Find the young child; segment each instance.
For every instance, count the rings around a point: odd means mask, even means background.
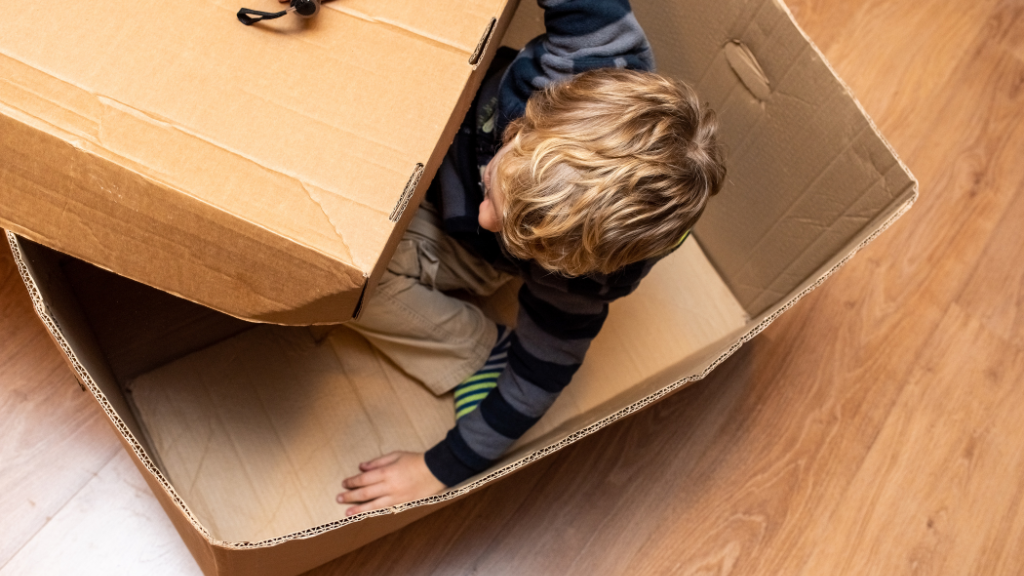
[[[517,53],[505,50],[498,53],[464,122],[374,296],[353,327],[406,372],[440,395],[455,388],[456,424],[444,439],[424,454],[397,451],[360,465],[361,473],[344,480],[338,503],[359,503],[345,510],[348,515],[429,496],[487,469],[546,412],[575,373],[608,314],[608,303],[632,292],[657,261],[679,247],[701,214],[709,197],[719,191],[726,174],[713,114],[686,85],[654,74],[651,49],[626,0],[538,0],[545,11],[546,33]],[[441,292],[459,288],[484,296],[492,293],[515,274],[523,278],[515,332],[494,324],[475,306]]]

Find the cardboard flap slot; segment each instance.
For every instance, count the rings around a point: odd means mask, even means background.
[[[479,62],[481,57],[484,52],[495,27],[497,21],[496,18],[492,18],[486,27],[469,60],[469,64],[475,67]]]
[[[369,279],[365,282],[361,292],[355,308],[352,315],[352,319],[357,319],[361,313],[364,300],[366,296],[367,288],[369,284]]]
[[[770,83],[762,68],[748,47],[738,40],[732,40],[725,45],[724,50],[728,63],[746,87],[757,99],[762,101],[767,99],[771,93]]]
[[[424,173],[424,164],[417,163],[404,188],[395,206],[389,216],[390,222],[396,222],[400,221]]]

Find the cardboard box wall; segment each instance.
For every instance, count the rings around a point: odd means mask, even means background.
[[[451,422],[450,399],[427,396],[345,328],[318,337],[303,329],[241,326],[200,308],[172,313],[187,320],[168,330],[156,311],[168,308],[155,290],[142,297],[103,299],[103,293],[132,294],[133,290],[39,246],[8,235],[36,308],[84,384],[107,413],[160,501],[206,574],[296,574],[397,529],[482,486],[599,429],[702,377],[826,278],[910,207],[916,197],[916,183],[781,4],[770,1],[705,3],[634,0],[634,10],[653,41],[660,71],[691,81],[718,111],[730,157],[729,182],[696,229],[696,241],[658,265],[634,295],[613,304],[609,319],[577,377],[545,418],[494,468],[440,496],[346,519],[330,499],[346,460],[393,448],[417,449],[435,442]],[[282,499],[216,511],[213,503],[230,495],[224,487],[253,483],[300,495],[281,512]],[[524,3],[507,37],[513,45],[535,32],[539,23],[536,7]],[[150,335],[150,343],[135,350],[110,349],[121,325],[126,333]],[[266,381],[295,370],[298,364],[312,367],[287,383],[287,394]],[[213,473],[195,473],[204,456],[229,463]],[[346,428],[314,430],[328,417]],[[258,366],[246,369],[228,360],[243,356]],[[201,413],[196,421],[183,421],[182,408]],[[283,517],[293,529],[266,528]],[[336,450],[340,433],[352,450]],[[222,388],[229,401],[207,395]],[[508,315],[508,306],[497,302],[494,309]],[[226,382],[211,387],[212,374]],[[88,285],[105,287],[90,295]],[[270,405],[273,415],[257,416]]]
[[[337,0],[308,22],[291,16],[246,28],[233,15],[244,2],[220,0],[171,3],[143,0],[103,8],[79,2],[56,10],[43,3],[5,4],[8,14],[0,22],[0,227],[160,289],[249,321],[302,325],[348,321],[381,274],[419,199],[424,193],[468,107],[512,11],[506,0],[451,0],[425,3],[415,0]],[[254,0],[256,8],[277,9],[275,0]]]

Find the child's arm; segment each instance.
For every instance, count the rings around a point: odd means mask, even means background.
[[[444,440],[426,453],[427,465],[444,484],[452,486],[489,467],[547,411],[582,363],[591,342],[605,322],[609,302],[632,292],[654,262],[640,262],[599,281],[588,278],[558,279],[534,264],[519,295],[520,313],[506,369],[495,388],[474,412],[462,417]],[[546,34],[528,43],[511,64],[499,88],[499,130],[524,113],[526,101],[534,91],[589,69],[616,67],[651,71],[654,66],[652,50],[630,7],[628,0],[537,0],[545,12]]]
[[[425,462],[436,477],[450,487],[489,468],[528,430],[547,412],[581,365],[592,340],[599,332],[607,316],[609,302],[633,291],[654,264],[654,259],[627,266],[602,282],[587,277],[570,279],[552,276],[535,263],[519,294],[520,309],[506,368],[498,380],[498,385],[480,404],[476,410],[462,417],[444,439],[425,454]]]
[[[573,287],[553,286],[552,277],[536,265],[520,291],[518,323],[509,352],[509,365],[498,380],[498,385],[474,411],[461,418],[445,439],[426,453],[394,452],[359,466],[362,473],[345,480],[343,485],[348,491],[338,495],[338,503],[363,503],[345,510],[348,515],[426,497],[458,483],[488,468],[547,411],[581,365],[590,343],[600,330],[608,313],[608,302],[632,292],[655,263],[651,260],[628,266],[604,283],[583,278],[573,280]]]
[[[607,314],[607,303],[632,291],[654,263],[642,262],[606,286],[584,278],[567,281],[574,286],[548,286],[551,275],[536,267],[520,292],[520,314],[507,369],[499,379],[498,386],[472,413],[461,418],[445,439],[423,455],[404,457],[395,452],[376,460],[376,470],[387,471],[395,477],[391,484],[377,482],[362,465],[363,473],[345,480],[345,488],[377,484],[393,492],[373,492],[375,500],[348,511],[362,511],[429,496],[485,470],[546,412],[583,361],[591,340],[598,333]],[[537,0],[545,12],[546,34],[530,42],[510,65],[499,89],[499,132],[512,119],[522,116],[528,96],[551,83],[590,69],[612,67],[652,70],[655,62],[647,39],[632,13],[628,0]],[[354,502],[368,494],[339,493],[339,502]],[[423,474],[424,468],[433,473],[428,481]]]
[[[500,87],[498,129],[503,130],[511,120],[524,115],[526,102],[533,92],[587,70],[602,68],[623,68],[652,71],[655,67],[653,53],[642,29],[633,14],[628,0],[537,0],[543,9],[546,33],[528,43],[510,66]]]

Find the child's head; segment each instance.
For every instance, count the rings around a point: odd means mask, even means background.
[[[726,176],[722,152],[716,138],[717,123],[714,112],[700,103],[694,91],[685,84],[651,73],[612,69],[586,72],[534,94],[527,103],[526,114],[507,128],[503,146],[486,170],[485,181],[490,193],[481,208],[481,226],[499,231],[506,249],[515,257],[535,260],[546,269],[573,277],[595,272],[609,273],[629,263],[668,253],[695,223],[710,197],[718,192]]]

